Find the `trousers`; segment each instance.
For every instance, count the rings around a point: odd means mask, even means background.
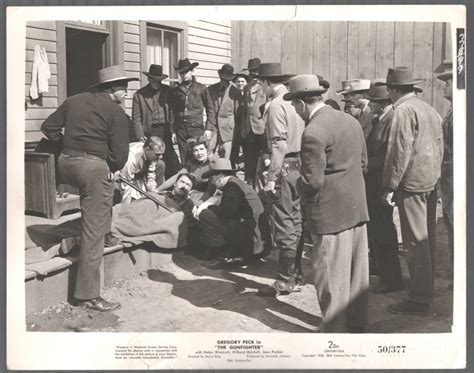
[[[436,190],[428,192],[416,193],[400,190],[395,193],[395,198],[399,211],[402,237],[404,249],[406,250],[406,259],[409,271],[410,279],[410,285],[408,289],[408,299],[415,302],[429,304],[433,301],[436,238],[436,216],[437,194]]]
[[[176,128],[176,135],[178,147],[180,155],[180,161],[183,166],[191,159],[191,152],[189,151],[187,141],[191,138],[195,138],[204,135],[204,126],[192,126],[188,124],[182,124]]]
[[[58,168],[63,181],[79,189],[81,212],[81,243],[74,292],[75,299],[85,300],[97,298],[100,294],[100,267],[104,251],[104,236],[111,228],[113,190],[114,192],[113,182],[108,179],[109,168],[105,160],[90,155],[80,156],[72,156],[61,154],[58,163]]]
[[[160,138],[164,141],[165,145],[165,152],[163,155],[163,160],[166,166],[164,169],[164,178],[167,179],[176,174],[180,168],[179,163],[178,157],[174,149],[172,139],[171,132],[169,124],[159,124],[155,126],[152,126],[150,136],[156,136]]]
[[[265,135],[257,135],[250,132],[245,139],[241,143],[243,153],[245,172],[245,179],[249,184],[254,185],[257,172],[257,166],[259,157],[262,151],[267,148],[267,141]]]
[[[369,281],[368,258],[368,246],[366,225],[361,225],[336,234],[324,235],[311,234],[313,242],[312,263],[314,278],[314,284],[322,313],[322,319],[319,330],[324,333],[341,333],[346,332],[351,328],[365,327],[368,319],[368,297]]]
[[[293,274],[296,268],[289,268],[289,266],[294,266],[294,260],[296,256],[297,247],[302,233],[302,218],[299,195],[296,189],[296,183],[300,175],[300,173],[297,161],[292,160],[288,162],[285,160],[282,171],[276,183],[276,191],[271,195],[272,205],[272,215],[274,231],[274,240],[279,251],[278,273],[278,277],[287,280],[289,275]]]
[[[373,252],[377,269],[380,276],[380,285],[393,288],[399,288],[403,285],[401,269],[398,253],[398,241],[396,228],[393,219],[393,208],[389,206],[382,206],[380,195],[376,195],[376,198],[368,198],[368,205],[370,220],[367,225],[369,241],[369,245]]]

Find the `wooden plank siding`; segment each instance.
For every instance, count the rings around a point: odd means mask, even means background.
[[[197,20],[188,22],[188,33],[187,56],[191,61],[200,63],[195,70],[195,75],[198,81],[207,85],[212,84],[219,81],[217,70],[221,68],[224,63],[232,63],[231,54],[232,48],[232,41],[231,32],[232,28],[231,21],[211,21]]]
[[[56,32],[56,23],[53,21],[39,21],[37,22],[27,22],[26,27],[26,45],[25,68],[25,141],[28,142],[32,141],[34,142],[38,141],[43,137],[40,131],[40,127],[45,118],[58,107],[58,76]],[[44,47],[47,53],[48,60],[51,73],[51,77],[49,80],[49,92],[45,92],[36,100],[31,99],[30,92],[34,54],[34,47],[39,44]]]
[[[424,79],[422,98],[435,107],[443,117],[449,105],[442,97],[440,86],[433,71],[443,60],[451,58],[451,40],[449,24],[440,23],[384,22],[284,21],[280,22],[248,21],[233,21],[232,26],[232,36],[238,35],[238,42],[232,43],[232,60],[237,70],[247,67],[248,59],[258,57],[264,62],[281,62],[284,73],[311,73],[318,74],[329,80],[331,85],[327,96],[340,102],[340,98],[334,93],[341,88],[341,80],[357,78],[373,79],[378,78],[385,78],[389,67],[398,66],[409,66],[413,68],[415,77]],[[270,61],[269,54],[269,45],[272,52]]]

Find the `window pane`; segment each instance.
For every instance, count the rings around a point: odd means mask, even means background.
[[[162,44],[161,46],[162,40],[162,31],[152,28],[147,28],[147,58],[148,66],[151,64],[162,64]]]
[[[177,74],[174,68],[177,63],[179,56],[179,33],[174,31],[166,30],[155,27],[147,27],[147,60],[148,64],[159,64],[163,66],[163,73],[168,75],[172,78],[177,78]]]

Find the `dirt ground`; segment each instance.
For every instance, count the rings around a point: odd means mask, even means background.
[[[64,303],[31,315],[27,316],[27,329],[31,331],[122,332],[300,332],[304,333],[317,332],[321,314],[312,280],[312,272],[308,256],[311,249],[307,247],[303,264],[306,283],[299,292],[273,298],[264,298],[256,295],[258,287],[272,283],[276,267],[276,254],[246,267],[229,270],[211,270],[206,267],[207,263],[186,255],[181,251],[170,254],[168,263],[144,272],[135,277],[118,281],[102,291],[103,298],[121,302],[122,308],[112,313],[102,313],[68,305]],[[435,296],[431,314],[427,316],[397,316],[386,311],[386,305],[404,299],[405,291],[383,295],[370,293],[368,333],[428,333],[450,332],[452,323],[453,292],[448,290],[449,280],[449,259],[445,228],[441,217],[437,225],[438,238],[435,281]],[[406,265],[400,250],[404,278],[408,277]],[[377,276],[370,276],[371,285],[377,284]]]

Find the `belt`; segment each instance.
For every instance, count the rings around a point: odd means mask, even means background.
[[[291,152],[293,153],[288,153],[285,155],[285,159],[290,158],[299,158],[300,153],[298,152]]]
[[[74,149],[64,149],[63,148],[62,153],[69,156],[86,158],[89,159],[105,161],[105,159],[88,153],[83,151],[81,151]]]

